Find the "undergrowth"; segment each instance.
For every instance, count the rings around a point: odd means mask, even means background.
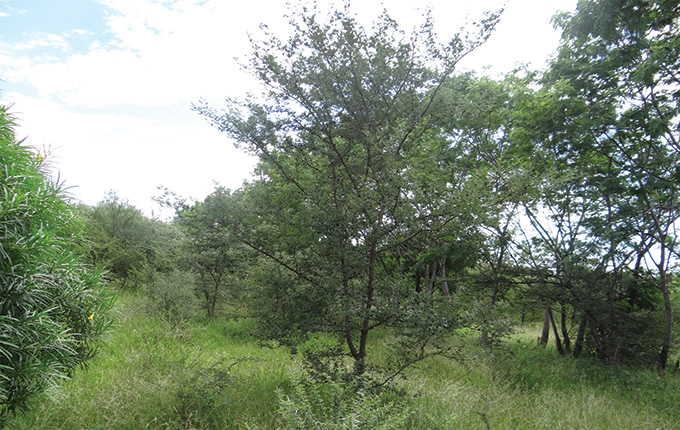
[[[29,413],[16,417],[9,427],[15,429],[254,429],[338,428],[443,429],[667,429],[680,428],[680,411],[675,407],[680,401],[680,375],[670,372],[663,377],[653,370],[607,365],[595,359],[560,357],[553,350],[536,347],[531,335],[516,337],[491,355],[478,346],[476,332],[456,334],[456,346],[461,352],[456,360],[442,357],[429,358],[413,366],[385,392],[370,392],[358,387],[314,379],[304,370],[299,356],[291,356],[286,349],[262,348],[249,334],[254,325],[247,318],[237,321],[192,319],[178,323],[152,314],[141,296],[122,294],[118,302],[117,322],[100,352],[86,371],[77,372],[73,378],[32,402]]]

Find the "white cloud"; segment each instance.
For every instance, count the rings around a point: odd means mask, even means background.
[[[28,12],[27,11],[26,9],[19,9],[9,6],[3,6],[6,11],[2,12],[0,12],[0,18],[13,16],[14,15],[22,15]]]
[[[63,35],[59,35],[50,33],[35,33],[31,39],[26,42],[20,43],[15,43],[11,44],[0,40],[0,50],[8,52],[19,52],[19,53],[32,50],[38,48],[58,48],[63,50],[67,50],[69,45],[66,39]]]
[[[218,181],[227,187],[238,188],[254,166],[254,160],[238,151],[216,130],[208,126],[202,118],[187,110],[186,115],[173,115],[174,121],[163,121],[159,119],[146,119],[107,113],[74,113],[55,103],[11,93],[7,96],[17,102],[13,111],[19,122],[18,134],[30,146],[52,148],[48,160],[55,165],[68,186],[77,186],[72,192],[89,205],[97,203],[109,189],[117,190],[139,208],[151,208],[150,197],[155,194],[157,185],[165,185],[181,194],[201,198],[213,190],[213,181]]]
[[[61,62],[35,60],[29,65],[16,66],[6,74],[7,78],[34,86],[42,97],[55,99],[67,106],[81,106],[102,107],[128,104],[161,107],[185,105],[201,97],[210,98],[243,93],[243,82],[251,79],[242,72],[234,57],[243,55],[248,51],[247,30],[256,30],[259,19],[266,19],[267,13],[254,14],[252,9],[246,10],[222,1],[208,2],[202,6],[186,1],[167,5],[149,1],[116,1],[106,3],[114,12],[106,19],[115,41],[110,45],[94,44],[88,53],[65,56]],[[35,39],[32,43],[58,43],[57,37]],[[281,7],[262,8],[272,13]]]
[[[88,53],[67,55],[61,61],[34,59],[31,63],[19,62],[5,75],[8,79],[34,86],[43,97],[55,99],[67,106],[82,106],[101,107],[130,104],[148,106],[184,105],[201,97],[218,100],[227,95],[242,95],[245,88],[252,86],[252,79],[243,72],[234,57],[246,57],[249,51],[248,31],[257,33],[258,24],[263,21],[270,23],[277,34],[284,32],[284,2],[256,0],[237,3],[214,0],[197,3],[193,1],[159,2],[148,0],[103,0],[112,11],[106,20],[115,42],[108,45],[94,43]],[[544,58],[555,46],[557,35],[536,38],[537,30],[542,34],[551,27],[546,18],[557,7],[574,1],[550,2],[531,0],[517,0],[510,3],[498,33],[506,29],[514,35],[495,36],[468,64],[490,64],[497,69],[510,69],[515,63]],[[484,5],[494,8],[499,2],[482,2],[482,7],[471,1],[458,2],[437,2],[435,16],[439,31],[449,37],[461,25],[464,15],[458,11],[472,8],[471,16],[477,16]],[[421,20],[413,4],[395,4],[393,15],[408,28]],[[62,35],[41,35],[26,46],[16,48],[22,50],[41,45],[66,49],[69,41]],[[363,1],[356,10],[373,19],[383,7],[381,1]],[[541,15],[541,22],[532,22],[530,13]],[[517,21],[526,21],[526,25],[516,26]]]

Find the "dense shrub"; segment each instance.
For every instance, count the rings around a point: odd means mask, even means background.
[[[406,428],[406,421],[411,412],[405,404],[387,401],[378,394],[372,393],[352,382],[348,383],[340,383],[329,379],[317,380],[313,378],[298,380],[293,386],[291,393],[286,394],[281,390],[277,391],[279,402],[279,411],[288,429],[398,429]]]
[[[157,272],[154,276],[153,281],[148,284],[145,289],[151,300],[150,305],[150,310],[159,314],[170,321],[176,323],[188,319],[196,314],[198,306],[197,300],[194,292],[197,282],[193,273],[176,270],[167,273]]]
[[[112,298],[107,293],[100,273],[86,265],[78,247],[83,247],[80,237],[82,224],[67,200],[61,184],[52,181],[49,177],[45,155],[38,155],[17,141],[13,130],[14,122],[6,107],[0,106],[0,428],[12,412],[25,408],[28,399],[81,366],[94,354],[95,341],[111,323],[105,312],[112,306]]]

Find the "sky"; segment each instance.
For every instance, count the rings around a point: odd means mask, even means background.
[[[260,91],[256,81],[240,68],[250,53],[249,35],[260,36],[259,24],[264,23],[277,35],[287,35],[286,0],[0,0],[0,104],[7,105],[17,120],[16,136],[43,153],[74,199],[93,206],[112,191],[150,216],[161,213],[151,198],[160,194],[158,187],[165,187],[184,197],[201,200],[219,184],[234,189],[249,179],[256,160],[235,149],[231,141],[190,108],[202,99],[219,108],[227,97],[237,98]],[[556,50],[560,33],[551,26],[550,17],[558,11],[573,11],[577,0],[354,0],[351,9],[362,24],[369,27],[384,8],[406,31],[420,23],[425,9],[431,9],[436,31],[442,40],[447,40],[471,19],[480,17],[483,10],[496,10],[505,3],[505,11],[499,26],[486,44],[464,60],[460,69],[498,77],[524,63],[539,70]],[[330,2],[316,0],[321,10],[329,7]]]

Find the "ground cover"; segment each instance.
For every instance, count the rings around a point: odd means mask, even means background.
[[[34,401],[28,414],[16,418],[8,427],[15,429],[258,429],[295,428],[301,425],[293,415],[308,412],[310,398],[295,398],[296,388],[306,378],[299,356],[291,356],[286,349],[263,348],[250,334],[254,326],[250,320],[227,321],[222,319],[196,320],[179,323],[164,320],[151,313],[145,299],[138,295],[122,294],[117,303],[117,324],[86,371],[79,371],[69,380]],[[662,377],[656,371],[607,365],[596,360],[559,357],[554,351],[537,348],[533,328],[529,326],[523,333],[509,340],[505,349],[491,354],[475,345],[475,333],[458,335],[459,359],[430,358],[412,367],[396,385],[405,393],[384,395],[390,413],[371,415],[373,419],[385,419],[384,428],[501,429],[671,429],[680,427],[680,412],[675,406],[680,400],[680,375],[671,372]],[[362,400],[349,405],[348,413],[356,423],[366,418],[366,408],[377,408],[380,404]],[[348,418],[344,428],[353,428]]]

